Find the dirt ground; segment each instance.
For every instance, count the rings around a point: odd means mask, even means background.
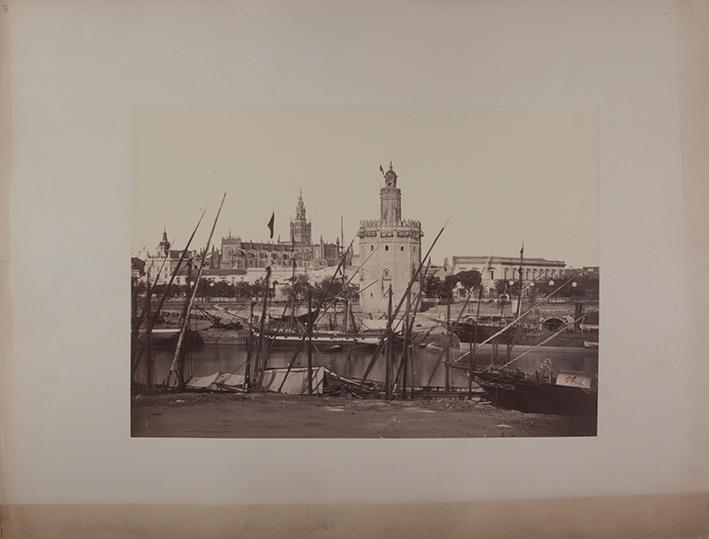
[[[473,401],[450,399],[403,401],[362,400],[346,397],[310,396],[292,396],[277,394],[210,394],[187,393],[153,396],[139,396],[133,399],[131,428],[133,437],[286,438],[379,438],[475,437],[521,437],[596,436],[596,416],[562,416],[539,414],[527,414],[513,410],[498,409],[478,397]]]

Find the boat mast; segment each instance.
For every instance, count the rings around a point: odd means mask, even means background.
[[[308,334],[307,343],[307,367],[308,389],[308,394],[313,395],[313,388],[312,379],[313,375],[312,360],[312,338],[314,322],[312,311],[312,291],[309,287],[308,292],[308,315],[307,336]]]
[[[524,248],[524,241],[521,246],[520,255],[519,278],[519,287],[518,298],[517,313],[516,315],[518,319],[520,316],[522,304],[522,296],[523,280]]]
[[[393,293],[391,284],[389,285],[388,296],[387,325],[386,331],[387,339],[387,344],[385,354],[385,392],[386,400],[390,400],[391,396],[391,358],[393,350],[392,311],[392,305]],[[410,288],[407,292],[407,296]]]
[[[207,241],[206,247],[202,254],[197,279],[190,298],[187,308],[186,315],[183,321],[172,363],[168,375],[168,386],[171,375],[176,374],[176,367],[179,360],[181,352],[188,326],[191,309],[195,299],[199,284],[204,268],[206,258],[216,225],[223,206],[226,195],[225,191],[223,196]],[[183,375],[177,382],[180,389],[184,388],[185,381]],[[181,365],[180,370],[184,370],[184,361],[180,361]]]
[[[152,287],[150,283],[150,270],[147,268],[146,275],[146,293],[145,308],[147,324],[146,345],[146,391],[148,395],[152,393],[153,368],[152,345],[152,334],[153,324],[151,312],[152,292]]]
[[[551,297],[577,277],[576,274],[565,281],[551,292],[542,298],[540,298],[537,302],[495,333],[483,341],[480,345],[481,346],[490,342],[494,339],[506,332],[516,324],[516,323],[538,307],[546,300]],[[468,356],[468,352],[465,352],[454,361],[457,362]]]
[[[270,264],[266,269],[266,274],[264,284],[264,293],[262,305],[261,315],[259,323],[259,337],[255,355],[254,368],[254,381],[258,387],[262,376],[260,362],[260,355],[263,348],[265,335],[265,324],[267,312],[267,308],[270,285],[271,267]]]
[[[405,291],[404,295],[399,301],[396,308],[393,313],[393,317],[396,317],[405,299],[406,294],[408,294],[412,287],[414,282],[419,278],[421,271],[429,256],[446,227],[447,223],[439,231],[425,255],[421,260]],[[385,342],[386,337],[385,335],[380,338],[378,345],[367,366],[360,382],[360,387],[363,387],[366,380]],[[373,284],[378,281],[374,281]]]

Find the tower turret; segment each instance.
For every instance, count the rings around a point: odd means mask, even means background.
[[[170,249],[171,245],[168,239],[165,226],[164,228],[161,241],[159,245],[160,256],[168,256]]]
[[[380,189],[380,217],[383,223],[394,224],[401,221],[401,191],[397,186],[397,175],[393,168],[392,162],[390,160],[389,170],[384,173],[385,186]]]
[[[389,290],[392,291],[394,301],[398,302],[404,295],[421,261],[421,237],[423,233],[419,222],[411,219],[401,220],[401,192],[397,185],[397,175],[391,162],[387,172],[380,165],[380,170],[384,178],[384,185],[380,191],[380,202],[381,208],[380,219],[361,221],[358,235],[360,242],[360,256],[364,261],[359,273],[360,277],[360,286],[359,303],[361,311],[365,313],[386,313],[389,299]],[[411,292],[415,295],[421,286],[417,279],[411,285]]]

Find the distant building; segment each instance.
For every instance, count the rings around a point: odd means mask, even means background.
[[[233,283],[242,280],[253,281],[265,274],[265,268],[271,266],[274,275],[291,275],[295,261],[296,273],[338,265],[341,249],[339,237],[335,243],[324,242],[321,235],[319,243],[313,244],[311,239],[312,233],[311,222],[307,219],[305,206],[301,192],[298,197],[295,216],[290,222],[290,241],[260,242],[242,240],[240,236],[229,235],[221,239],[219,248],[213,246],[207,257],[203,277],[211,281],[224,281]],[[148,256],[146,269],[150,269],[153,281],[159,270],[158,284],[164,284],[168,282],[181,255],[181,251],[172,250],[165,229],[162,238],[155,253]],[[187,261],[184,261],[175,281],[177,285],[185,284],[187,272]],[[190,251],[187,257],[193,259],[195,277],[197,269],[197,251]],[[346,261],[351,263],[351,255]]]
[[[168,239],[166,229],[164,229],[161,240],[155,253],[149,254],[146,258],[144,269],[146,274],[150,274],[151,283],[164,284],[168,283],[172,274],[173,273],[182,254],[182,250],[175,250],[171,249],[171,244]],[[196,251],[187,251],[185,258],[187,259],[195,257],[197,253]],[[185,263],[183,260],[183,268]]]
[[[145,274],[145,261],[139,258],[135,257],[131,257],[131,275],[133,279],[138,279]]]
[[[422,232],[420,222],[413,220],[401,220],[401,191],[397,186],[397,176],[390,162],[389,170],[384,175],[385,186],[380,189],[380,219],[361,220],[358,234],[360,251],[359,256],[360,263],[364,263],[360,273],[359,287],[360,287],[359,301],[360,311],[367,313],[386,313],[388,306],[388,291],[391,285],[394,309],[403,296],[421,261],[421,242]],[[417,294],[419,290],[418,278],[412,288],[412,294]]]
[[[230,234],[221,240],[221,247],[217,252],[215,248],[211,254],[210,267],[214,269],[242,269],[274,267],[283,267],[292,268],[294,261],[297,268],[319,267],[337,265],[340,254],[340,243],[338,238],[335,244],[324,242],[321,238],[319,243],[313,244],[311,239],[312,235],[311,222],[307,220],[305,206],[301,192],[298,197],[295,218],[290,221],[290,241],[263,242],[243,241],[240,236],[234,237]]]
[[[454,275],[463,271],[476,270],[481,273],[483,286],[487,288],[494,288],[495,281],[500,279],[516,281],[519,277],[520,257],[453,256],[449,274]],[[527,281],[550,278],[557,278],[564,275],[566,263],[560,260],[549,260],[542,258],[528,258],[524,257],[522,267],[522,280]]]

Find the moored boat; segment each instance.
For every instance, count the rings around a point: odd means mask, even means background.
[[[597,410],[597,383],[594,377],[587,373],[567,371],[559,371],[547,377],[538,373],[530,374],[515,370],[475,370],[472,378],[485,392],[495,406],[516,409],[525,412],[560,414],[595,414]]]

